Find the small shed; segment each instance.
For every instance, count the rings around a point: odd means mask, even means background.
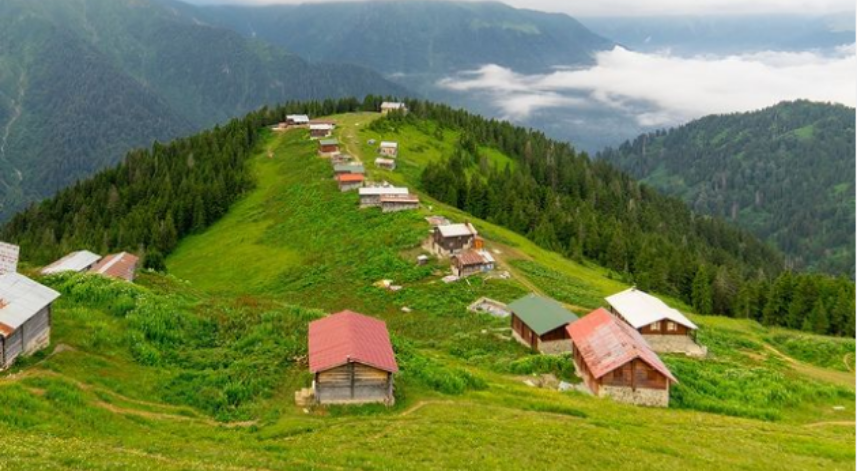
[[[139,262],[139,258],[132,254],[125,252],[112,254],[105,257],[90,269],[90,272],[113,278],[122,279],[128,281],[134,281]]]
[[[17,273],[7,273],[0,276],[0,370],[9,368],[20,355],[28,355],[48,345],[50,341],[51,315],[51,305],[60,296],[58,292]]]
[[[75,272],[83,272],[88,270],[101,259],[100,255],[84,250],[71,253],[45,267],[41,270],[41,274],[46,275],[70,271]]]
[[[382,141],[379,146],[379,153],[382,155],[394,158],[398,156],[398,143],[391,141]]]
[[[407,107],[405,103],[399,102],[383,102],[380,107],[381,114],[387,114],[394,111],[400,111],[404,113],[408,111]]]
[[[364,187],[359,189],[360,206],[361,208],[374,207],[381,207],[381,196],[406,196],[410,194],[409,189],[405,187],[381,186],[376,186],[374,187]]]
[[[323,139],[319,141],[319,154],[323,156],[331,156],[339,152],[339,143],[337,139]]]
[[[0,275],[7,273],[16,273],[19,260],[20,250],[19,246],[0,241]]]
[[[343,173],[336,176],[336,178],[340,191],[343,192],[361,188],[364,183],[364,175],[359,173]]]
[[[330,123],[309,123],[310,136],[313,138],[325,138],[331,136],[334,128],[334,125]]]
[[[585,385],[597,396],[608,396],[617,401],[640,405],[668,407],[670,385],[677,383],[676,379],[656,354],[650,348],[646,341],[639,332],[604,309],[600,308],[568,326],[567,331],[572,341],[575,366]]]
[[[315,401],[320,404],[349,404],[379,402],[389,405],[394,404],[393,377],[398,368],[386,325],[383,321],[354,312],[346,310],[312,322],[309,326],[309,360],[310,372],[314,375],[313,386]]]
[[[375,165],[376,167],[388,170],[396,170],[396,161],[392,159],[384,158],[379,157],[375,159]]]
[[[567,310],[558,302],[552,299],[533,294],[529,294],[511,303],[507,307],[511,314],[511,324],[514,338],[521,343],[541,353],[557,354],[571,351],[572,348],[569,335],[565,327],[578,319],[576,315]]]
[[[452,273],[457,276],[464,277],[479,273],[487,272],[493,270],[496,262],[491,254],[484,250],[467,250],[451,257]]]
[[[420,201],[417,195],[411,193],[403,195],[382,195],[380,198],[380,204],[381,208],[384,213],[418,209]]]
[[[432,234],[424,244],[426,249],[440,257],[448,257],[475,248],[474,243],[479,233],[471,223],[467,222],[462,224],[449,224],[436,226],[433,230]]]
[[[663,353],[683,353],[696,356],[704,356],[706,352],[704,347],[697,344],[696,340],[697,326],[678,310],[670,307],[659,299],[634,287],[605,298],[609,305],[609,311],[638,331],[655,351]]]

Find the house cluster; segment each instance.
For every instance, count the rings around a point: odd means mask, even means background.
[[[610,397],[617,401],[641,405],[666,407],[669,402],[669,389],[677,380],[656,353],[682,353],[693,356],[704,356],[707,350],[696,342],[697,327],[682,314],[656,298],[634,287],[606,298],[608,308],[598,308],[580,319],[555,300],[531,294],[517,300],[505,307],[510,313],[513,336],[517,341],[537,352],[548,354],[571,353],[576,370],[587,390],[595,395]]]
[[[420,202],[419,198],[416,194],[412,194],[407,187],[399,187],[383,184],[382,185],[361,187],[358,191],[360,208],[380,207],[383,213],[418,209]]]
[[[88,272],[108,277],[130,281],[134,281],[140,258],[130,253],[126,252],[111,254],[104,257],[89,251],[82,250],[73,252],[52,263],[41,270],[41,274],[46,275],[68,272]]]
[[[302,114],[290,114],[286,116],[285,121],[281,122],[272,128],[275,131],[284,131],[296,127],[305,127],[310,124],[310,120],[308,115]]]
[[[423,242],[423,248],[440,259],[450,259],[452,274],[456,277],[461,278],[480,273],[489,272],[495,268],[496,261],[484,246],[484,241],[474,226],[470,222],[460,223],[451,223],[443,218],[432,228],[431,235]],[[428,221],[432,224],[432,220]]]

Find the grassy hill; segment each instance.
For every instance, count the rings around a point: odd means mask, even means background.
[[[666,193],[678,196],[698,212],[727,218],[773,244],[787,254],[795,266],[834,274],[854,276],[854,170],[855,164],[854,109],[839,105],[798,101],[784,103],[754,112],[705,117],[674,129],[643,135],[616,148],[603,151],[601,157]]]
[[[854,460],[854,341],[766,328],[750,321],[691,315],[712,355],[706,361],[666,355],[665,360],[679,378],[669,410],[638,408],[584,395],[534,388],[522,383],[531,374],[549,372],[575,382],[567,361],[534,356],[509,338],[507,322],[466,311],[465,306],[482,295],[508,301],[529,291],[543,291],[582,313],[601,304],[603,296],[625,287],[599,267],[573,262],[540,248],[523,237],[421,196],[433,210],[391,214],[357,209],[356,194],[338,192],[328,162],[318,157],[304,130],[265,136],[250,163],[257,185],[219,221],[201,233],[185,238],[166,262],[171,275],[144,274],[135,286],[83,275],[53,277],[41,280],[64,293],[54,311],[52,348],[0,376],[0,427],[9,445],[3,461],[18,468],[163,469],[455,469],[590,468],[649,469],[654,462],[664,469],[850,469]],[[397,380],[395,408],[373,406],[303,410],[293,405],[293,392],[309,383],[306,364],[306,323],[328,312],[347,307],[387,320],[402,371]],[[375,114],[335,115],[346,150],[366,162],[371,177],[415,186],[419,168],[450,150],[457,138],[452,131],[412,127],[378,133],[367,128]],[[431,213],[474,221],[510,279],[474,277],[451,285],[438,282],[443,265],[416,266],[414,258],[429,227],[422,217]],[[369,139],[390,138],[401,140],[399,172],[376,172]],[[395,294],[372,285],[385,277],[405,287]],[[490,162],[504,166],[509,158],[491,150]]]

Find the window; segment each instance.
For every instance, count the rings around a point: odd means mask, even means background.
[[[660,331],[660,321],[650,324],[650,330],[653,331]]]
[[[677,330],[677,326],[675,322],[669,321],[667,323],[667,331],[668,331],[672,332]]]

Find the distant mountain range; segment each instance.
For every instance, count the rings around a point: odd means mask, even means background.
[[[855,255],[855,109],[843,106],[800,101],[784,103],[756,112],[706,117],[671,130],[645,134],[614,149],[608,149],[599,156],[664,192],[680,197],[697,212],[722,216],[772,242],[788,255],[796,266],[830,273],[853,276]]]
[[[166,140],[207,127],[262,106],[287,100],[382,94],[405,95],[405,90],[366,68],[347,65],[314,64],[277,47],[247,39],[233,31],[202,24],[192,14],[194,7],[179,3],[153,0],[6,0],[0,4],[0,213],[1,220],[29,202],[47,196],[104,166],[116,162],[132,147],[148,145],[154,140]]]

